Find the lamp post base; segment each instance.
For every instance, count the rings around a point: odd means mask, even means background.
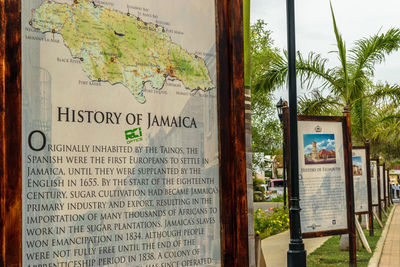
[[[303,245],[303,249],[297,250],[299,249],[291,249],[291,244],[289,244],[289,249],[287,252],[287,266],[290,267],[306,267],[306,250],[304,250],[304,246]]]

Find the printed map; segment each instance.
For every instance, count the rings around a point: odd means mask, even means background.
[[[44,33],[60,34],[63,38],[66,45],[74,58],[80,59],[83,70],[90,80],[115,84],[120,83],[129,89],[139,103],[144,103],[146,99],[143,93],[145,83],[150,82],[154,89],[162,89],[167,78],[181,81],[186,89],[207,91],[213,89],[214,86],[205,63],[201,57],[190,53],[180,46],[172,41],[163,26],[147,22],[129,12],[125,13],[98,5],[94,1],[82,0],[76,0],[70,4],[51,1],[45,1],[36,9],[32,10],[32,18],[28,24]]]

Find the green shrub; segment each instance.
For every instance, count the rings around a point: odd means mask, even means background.
[[[261,239],[265,238],[272,235],[277,234],[286,230],[289,228],[289,214],[287,208],[282,207],[280,208],[275,208],[271,211],[267,211],[259,209],[254,213],[254,222],[255,232],[260,235]]]
[[[269,200],[267,201],[272,202],[284,202],[284,198],[283,195],[278,195],[277,197],[273,198],[272,198]]]

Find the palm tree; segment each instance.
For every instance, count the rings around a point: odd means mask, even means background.
[[[385,159],[389,160],[389,161],[400,158],[400,137],[399,133],[400,125],[400,111],[399,107],[390,104],[382,107],[376,113],[371,119],[372,119],[374,125],[373,130],[370,134],[373,147],[373,153],[383,155]]]
[[[375,65],[384,62],[386,56],[400,48],[400,29],[396,28],[391,28],[385,33],[378,33],[368,38],[364,38],[357,41],[352,49],[348,50],[337,26],[333,9],[330,4],[334,32],[336,40],[337,51],[334,51],[338,56],[341,65],[331,68],[327,67],[328,60],[319,55],[311,51],[306,59],[298,51],[297,56],[297,74],[303,87],[310,88],[317,88],[310,97],[302,97],[299,110],[307,114],[330,115],[338,112],[338,108],[347,107],[352,110],[352,118],[353,126],[356,126],[355,133],[360,140],[365,140],[366,136],[366,127],[368,110],[367,106],[389,98],[400,100],[400,86],[396,85],[384,84],[376,85],[371,81],[375,71]],[[264,78],[257,84],[256,89],[260,91],[270,91],[285,84],[287,80],[288,66],[286,52],[284,57],[280,57],[272,62],[271,68],[264,74]],[[328,90],[329,96],[325,98],[319,91]]]

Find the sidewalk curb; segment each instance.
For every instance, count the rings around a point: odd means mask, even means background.
[[[388,220],[387,220],[381,236],[378,242],[373,255],[369,262],[368,267],[378,267],[380,259],[382,254],[384,243],[386,239],[388,231],[389,228],[391,223],[394,212],[394,210],[398,207],[395,204],[389,215]]]

